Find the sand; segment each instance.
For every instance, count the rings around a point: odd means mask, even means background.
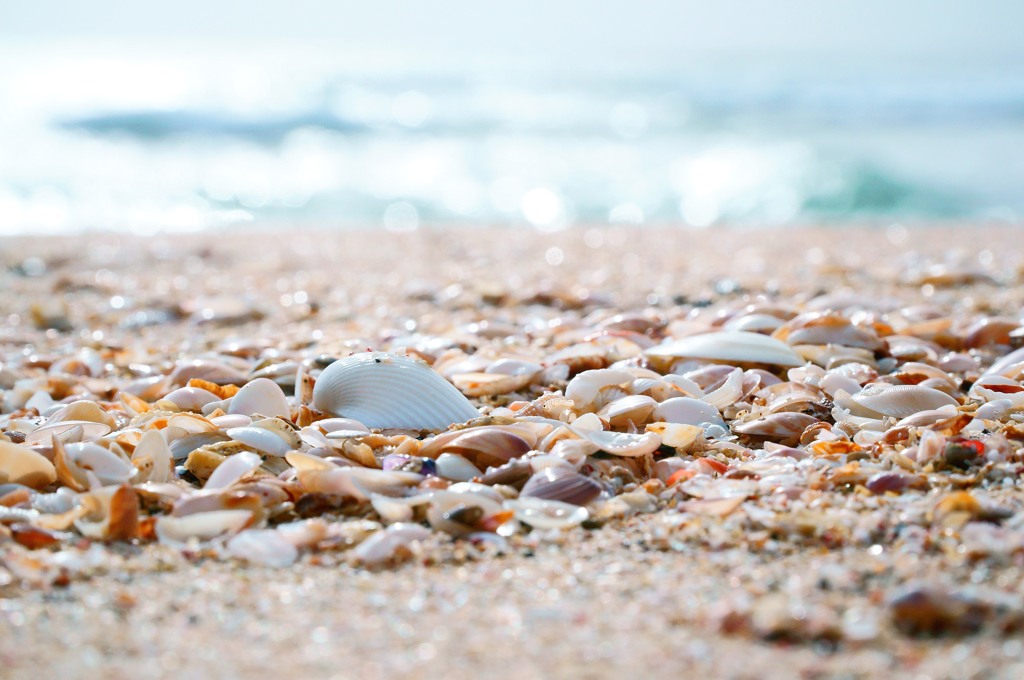
[[[403,564],[372,570],[354,566],[341,551],[306,554],[294,565],[277,570],[181,552],[152,544],[69,548],[66,577],[22,581],[27,550],[0,542],[7,569],[0,573],[0,663],[4,677],[508,677],[1022,677],[1024,650],[1020,636],[1022,551],[984,554],[960,549],[960,535],[938,526],[932,543],[888,545],[861,538],[789,540],[672,533],[679,510],[667,509],[608,521],[598,528],[517,535],[502,556],[437,536],[423,552]],[[120,347],[133,364],[173,355],[193,356],[225,342],[287,345],[335,354],[374,345],[401,333],[489,321],[499,330],[528,299],[537,306],[531,314],[551,319],[574,307],[619,310],[706,308],[764,294],[775,301],[799,303],[825,292],[872,296],[1020,319],[1024,259],[1016,227],[940,227],[736,232],[594,229],[539,236],[512,230],[454,230],[397,235],[374,232],[236,233],[148,238],[104,235],[5,241],[4,350],[9,358],[27,342],[38,356],[63,355],[82,345]],[[957,595],[983,607],[982,625],[969,631],[947,626],[937,638],[909,635],[893,626],[891,601],[914,588]],[[1019,517],[1024,498],[1015,479],[984,490]],[[39,319],[64,330],[38,331]]]

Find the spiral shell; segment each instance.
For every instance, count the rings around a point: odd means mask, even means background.
[[[401,428],[427,430],[437,430],[478,417],[479,413],[457,389],[423,362],[409,357],[379,352],[368,352],[353,355],[330,364],[317,379],[313,394],[313,404],[316,409],[354,419],[371,428]]]

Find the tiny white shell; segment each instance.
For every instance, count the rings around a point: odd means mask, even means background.
[[[375,566],[397,557],[400,549],[410,550],[413,544],[426,539],[432,534],[429,530],[417,524],[403,522],[390,525],[387,529],[375,533],[355,547],[351,554],[356,562],[369,566]]]
[[[784,366],[802,366],[805,361],[785,343],[769,336],[743,331],[722,331],[691,336],[661,344],[646,351],[647,356],[704,359],[729,362],[760,363]]]
[[[367,352],[353,355],[330,364],[318,377],[313,394],[313,406],[319,410],[352,418],[370,428],[399,428],[437,430],[478,417],[478,411],[455,387],[423,362],[409,357],[379,352]]]

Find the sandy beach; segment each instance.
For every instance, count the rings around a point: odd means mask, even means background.
[[[288,565],[274,569],[224,552],[222,538],[179,546],[156,540],[152,528],[173,504],[149,487],[135,491],[138,517],[123,541],[100,509],[58,523],[38,499],[77,478],[89,496],[86,473],[0,491],[0,665],[3,677],[461,677],[1008,678],[1024,676],[1024,539],[1022,358],[993,380],[986,371],[1021,345],[1024,263],[1019,226],[934,225],[925,227],[747,230],[580,228],[549,234],[509,229],[381,231],[237,231],[145,237],[105,234],[3,239],[2,379],[6,444],[27,449],[46,420],[28,399],[52,416],[61,401],[94,400],[114,424],[96,438],[131,451],[141,443],[129,430],[167,429],[144,416],[177,385],[165,380],[193,360],[218,360],[242,374],[218,387],[269,376],[291,397],[298,363],[314,378],[333,359],[364,351],[409,348],[451,379],[493,427],[533,414],[568,424],[587,414],[633,439],[661,432],[651,452],[616,455],[597,449],[574,471],[597,482],[584,520],[564,529],[472,523],[473,539],[454,537],[416,517],[426,536],[377,561],[353,558],[360,542],[384,528],[340,529],[383,519],[370,503],[313,505],[281,460],[252,447],[219,451],[260,453],[262,467],[234,484],[275,476],[287,481],[288,503],[252,511],[260,529],[301,520],[322,522]],[[603,404],[552,403],[581,372],[614,367],[690,376],[707,398],[734,377],[737,391],[717,406],[725,428],[680,422],[687,440],[674,446],[651,411],[629,418]],[[707,331],[773,334],[800,357],[800,362],[684,354],[664,360],[651,348]],[[467,376],[505,358],[544,369],[508,390],[476,391]],[[884,406],[847,401],[874,382],[923,390]],[[378,466],[399,447],[416,454],[424,435],[361,440]],[[808,394],[777,411],[807,418],[756,426],[788,381]],[[665,402],[657,387],[617,384],[624,394]],[[304,412],[301,396],[288,417],[299,427],[313,427],[320,413]],[[206,480],[195,467],[175,483],[188,495]],[[447,483],[429,475],[399,496]],[[76,521],[100,521],[99,536],[85,536]],[[49,440],[34,442],[41,456],[55,456]],[[339,445],[325,457],[357,455]]]

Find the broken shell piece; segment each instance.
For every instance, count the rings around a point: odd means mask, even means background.
[[[259,455],[249,452],[240,452],[227,458],[215,468],[205,484],[204,489],[219,489],[229,487],[248,473],[260,466],[262,460]]]
[[[756,333],[741,331],[722,331],[691,336],[667,342],[649,349],[644,353],[651,357],[706,359],[715,361],[747,363],[759,363],[783,366],[799,366],[805,364],[804,360],[785,343],[774,338]]]
[[[54,440],[55,467],[58,477],[62,483],[78,491],[82,491],[96,484],[104,486],[123,484],[133,479],[137,474],[136,468],[125,458],[93,442],[62,444]]]
[[[26,447],[0,440],[0,483],[8,483],[19,484],[36,489],[44,488],[56,480],[56,472],[53,464],[42,455]]]
[[[228,437],[267,455],[282,457],[294,448],[270,429],[252,426],[247,427],[233,428],[226,431]]]
[[[155,533],[160,543],[180,547],[193,540],[203,542],[226,534],[235,533],[246,527],[253,520],[253,513],[248,510],[218,510],[187,515],[182,517],[168,516],[159,516],[155,523]]]
[[[521,497],[517,499],[505,501],[504,507],[513,511],[516,519],[537,529],[567,529],[578,525],[590,517],[587,509],[580,506],[553,500],[529,497]]]
[[[367,352],[353,355],[330,364],[317,379],[313,395],[313,404],[318,410],[355,419],[369,428],[397,428],[438,430],[479,417],[476,408],[450,383],[423,362],[409,357],[379,352]]]

